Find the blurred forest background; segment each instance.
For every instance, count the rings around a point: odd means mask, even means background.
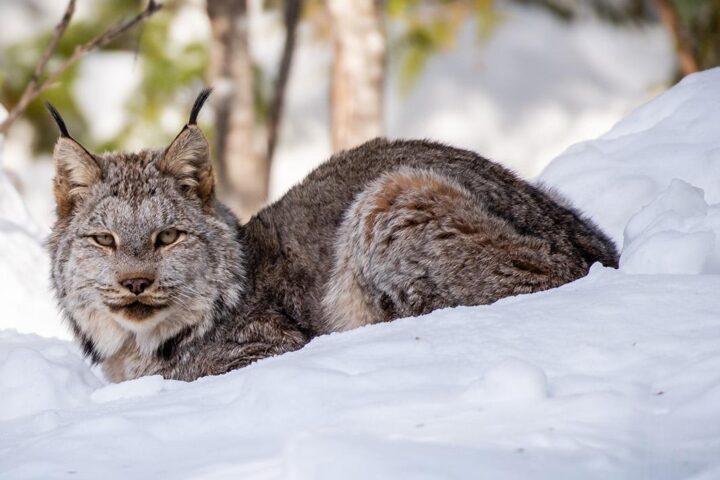
[[[334,151],[349,148],[376,136],[429,137],[476,150],[531,177],[571,143],[598,135],[633,108],[687,74],[718,65],[720,52],[720,0],[217,0],[1,0],[0,5],[0,103],[9,112],[0,125],[0,135],[6,135],[3,165],[42,224],[51,221],[50,179],[52,170],[48,157],[58,133],[41,103],[48,99],[63,113],[72,134],[91,151],[156,147],[167,144],[184,124],[193,98],[204,85],[215,87],[211,103],[200,122],[213,144],[221,195],[245,218],[276,197]]]

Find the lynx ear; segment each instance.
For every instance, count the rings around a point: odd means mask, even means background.
[[[94,184],[100,181],[102,176],[102,171],[96,159],[79,143],[70,136],[63,120],[59,113],[50,103],[46,102],[47,107],[58,127],[61,135],[54,148],[53,157],[55,165],[54,192],[57,204],[58,214],[61,218],[72,213],[73,207],[85,197],[89,188]]]
[[[204,89],[197,98],[193,107],[188,123],[165,151],[163,156],[158,162],[158,167],[160,171],[173,177],[184,190],[197,196],[205,203],[212,197],[214,186],[212,167],[209,155],[209,145],[206,138],[196,123],[199,112],[210,93],[211,89]]]

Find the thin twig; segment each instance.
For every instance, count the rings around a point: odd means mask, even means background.
[[[90,52],[106,45],[161,9],[163,4],[156,3],[155,0],[150,0],[146,8],[131,19],[111,27],[84,44],[78,45],[71,56],[69,57],[53,71],[49,73],[43,81],[39,81],[50,59],[57,48],[60,40],[64,34],[74,13],[75,5],[75,0],[69,0],[65,13],[56,27],[53,35],[19,101],[9,112],[6,118],[0,125],[0,134],[7,133],[10,126],[27,108],[32,101],[49,88],[54,85],[55,81],[71,66]]]
[[[44,71],[52,55],[56,49],[62,36],[63,36],[68,26],[75,11],[76,0],[70,0],[67,6],[64,14],[61,20],[56,26],[51,40],[46,47],[43,53],[41,60],[37,65],[30,82],[26,88],[26,91],[33,89],[38,82]]]
[[[50,41],[43,52],[41,59],[37,64],[30,80],[26,86],[18,102],[15,107],[11,109],[6,118],[0,125],[0,134],[5,133],[17,117],[26,109],[28,104],[35,98],[39,82],[52,55],[55,51],[71,20],[75,11],[76,0],[70,0],[60,21],[56,26]]]

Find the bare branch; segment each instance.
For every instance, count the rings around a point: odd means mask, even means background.
[[[267,166],[268,170],[270,169],[277,140],[284,103],[284,99],[295,47],[296,31],[302,9],[303,0],[285,0],[284,5],[284,11],[286,34],[278,75],[274,89],[274,94],[269,112],[268,127]]]
[[[0,134],[6,133],[11,125],[27,108],[32,101],[49,88],[54,85],[55,81],[70,67],[90,52],[103,47],[161,9],[163,5],[150,0],[145,9],[132,18],[109,28],[89,41],[76,47],[72,55],[68,58],[53,71],[49,73],[43,81],[40,80],[50,59],[55,51],[70,22],[75,10],[75,0],[70,0],[61,21],[57,25],[51,39],[35,69],[32,77],[16,105],[9,111],[7,116],[0,126]]]
[[[64,14],[60,22],[56,26],[52,37],[44,51],[41,60],[37,65],[30,82],[26,88],[26,90],[33,88],[34,84],[37,84],[45,69],[52,55],[56,49],[62,36],[63,36],[68,26],[75,11],[76,0],[70,0],[67,6]]]
[[[32,76],[25,88],[16,106],[9,111],[7,117],[0,125],[0,134],[6,133],[9,127],[20,114],[26,109],[28,104],[37,96],[36,93],[39,81],[45,70],[46,66],[57,47],[61,38],[64,34],[75,12],[75,0],[70,0],[60,21],[55,27],[53,35],[45,49],[40,60],[36,66]]]

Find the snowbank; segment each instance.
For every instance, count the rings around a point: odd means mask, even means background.
[[[509,299],[489,307],[461,308],[318,339],[299,352],[263,361],[243,370],[186,384],[149,377],[91,391],[94,383],[77,375],[83,368],[79,362],[49,363],[43,368],[38,354],[33,360],[25,393],[58,402],[53,409],[2,424],[0,463],[5,478],[61,478],[73,472],[73,478],[258,478],[267,479],[469,478],[534,478],[685,478],[719,468],[720,418],[720,366],[717,294],[720,277],[653,276],[642,279],[599,268],[590,277],[552,292]],[[34,338],[16,340],[18,349],[33,350]],[[68,378],[76,382],[64,399],[58,385],[69,386]],[[37,375],[53,387],[40,388],[31,379]]]
[[[298,352],[264,360],[245,369],[188,383],[150,377],[108,386],[95,377],[70,343],[11,332],[0,334],[0,411],[0,470],[5,478],[232,478],[277,479],[457,478],[720,479],[720,280],[717,263],[720,140],[712,132],[720,122],[720,69],[696,75],[637,111],[600,139],[575,146],[551,164],[540,178],[567,195],[613,234],[625,247],[620,271],[595,267],[586,278],[551,291],[505,299],[490,306],[458,308],[318,338]],[[18,254],[22,247],[5,243]],[[8,323],[23,324],[23,315]]]
[[[720,273],[720,138],[717,127],[720,117],[720,68],[685,78],[678,85],[655,100],[639,108],[598,139],[573,146],[548,166],[540,177],[541,181],[557,188],[583,210],[592,213],[593,218],[624,248],[620,267],[630,273]]]

